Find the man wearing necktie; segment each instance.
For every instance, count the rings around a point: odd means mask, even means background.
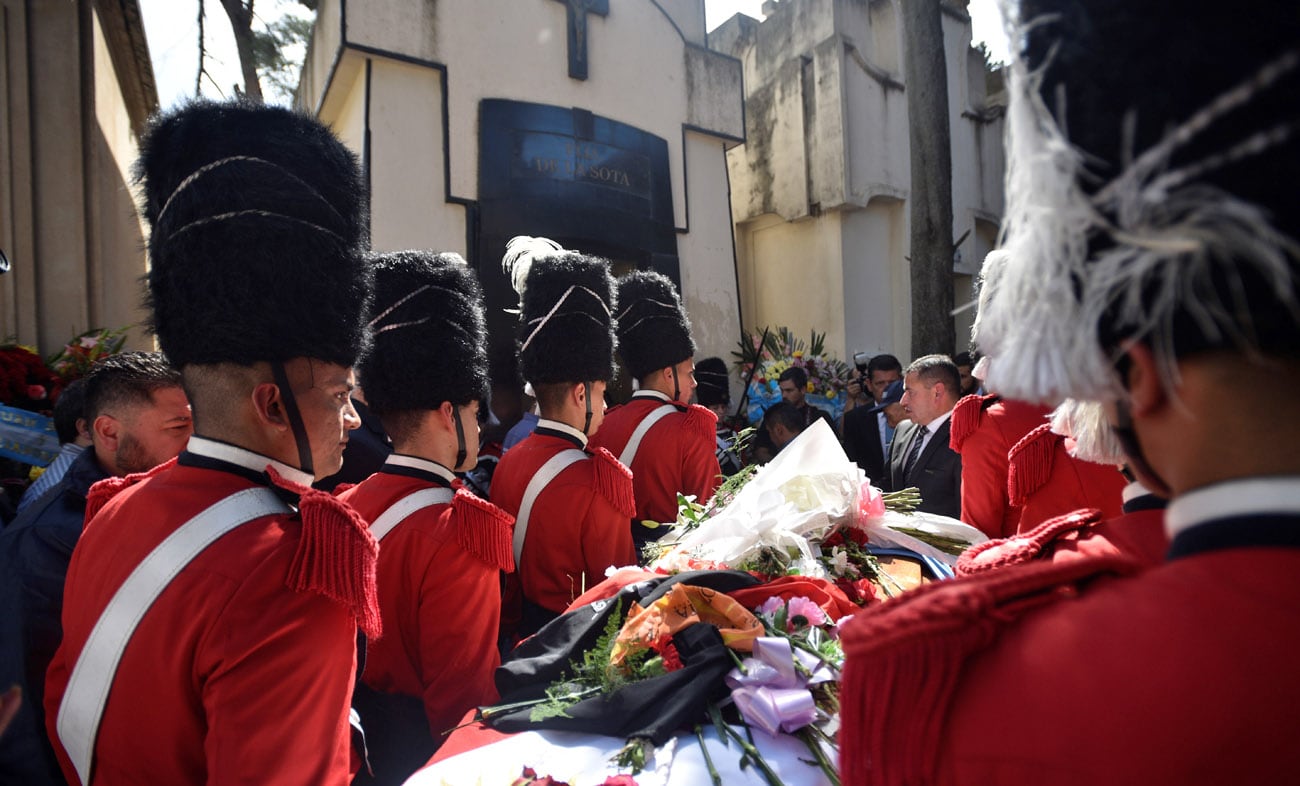
[[[959,395],[960,379],[957,367],[947,355],[927,355],[912,362],[904,376],[902,404],[910,419],[898,426],[890,450],[889,465],[891,490],[918,487],[922,500],[919,510],[957,518],[960,514],[961,457],[949,447],[950,417]]]

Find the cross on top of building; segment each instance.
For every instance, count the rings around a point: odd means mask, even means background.
[[[609,0],[556,0],[565,4],[566,8],[569,74],[572,79],[586,80],[588,74],[587,61],[587,14],[592,13],[607,17],[609,10]]]

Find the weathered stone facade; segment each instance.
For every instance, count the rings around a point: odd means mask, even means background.
[[[738,14],[710,34],[709,45],[744,62],[746,142],[728,153],[742,310],[746,327],[785,324],[804,336],[811,329],[827,332],[827,347],[847,359],[855,352],[891,352],[906,360],[910,347],[909,218],[906,203],[910,189],[906,88],[902,72],[902,38],[896,4],[902,0],[785,0],[769,3],[770,15],[761,22]],[[965,234],[954,269],[955,303],[970,302],[974,273],[995,241],[1002,205],[1002,114],[997,95],[990,99],[983,57],[971,47],[970,22],[962,3],[945,3],[943,17],[952,145],[953,239]],[[956,317],[959,346],[969,337],[970,311]]]
[[[509,350],[512,318],[502,310],[516,299],[498,266],[507,240],[517,234],[550,236],[569,247],[610,257],[618,270],[652,267],[678,279],[702,355],[730,352],[740,329],[725,154],[744,134],[740,62],[706,48],[703,0],[477,0],[468,3],[427,0],[322,0],[298,95],[298,102],[330,124],[363,159],[371,186],[372,242],[377,250],[422,247],[461,252],[478,270],[488,298],[494,351]]]
[[[137,154],[138,137],[158,103],[145,35],[136,0],[70,2],[66,0],[0,1],[0,138],[0,228],[0,245],[13,268],[0,276],[0,342],[8,337],[51,354],[74,336],[91,328],[137,325],[145,319],[141,279],[147,270],[143,224],[132,195],[130,170]],[[148,348],[153,343],[138,326],[129,333],[129,347]]]

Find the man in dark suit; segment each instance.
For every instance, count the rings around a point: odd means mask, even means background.
[[[901,402],[910,420],[899,425],[891,446],[889,464],[891,490],[918,487],[922,500],[919,510],[957,518],[960,514],[961,459],[949,446],[951,412],[960,395],[960,377],[956,366],[947,355],[927,355],[912,362],[904,377],[904,391]]]
[[[894,382],[902,382],[902,367],[895,355],[881,354],[871,358],[866,367],[865,386],[869,391],[875,406],[869,407],[857,407],[845,413],[842,428],[844,449],[849,459],[861,467],[874,484],[881,487],[887,486],[889,481],[886,470],[887,447],[893,438],[894,425],[886,419],[884,395]]]

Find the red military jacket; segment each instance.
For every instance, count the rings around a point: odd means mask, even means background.
[[[326,493],[308,489],[309,476],[236,446],[195,437],[176,462],[163,465],[148,474],[102,481],[88,497],[87,525],[69,563],[63,616],[64,638],[46,676],[47,727],[69,783],[79,782],[57,734],[57,717],[72,670],[97,620],[123,581],[163,540],[202,511],[237,491],[268,485],[267,464],[302,485],[284,496],[299,507],[294,514],[263,516],[224,534],[185,566],[145,613],[126,646],[108,694],[95,744],[92,782],[97,786],[120,784],[347,784],[350,779],[349,709],[356,664],[357,619],[370,634],[378,634],[374,589],[375,546],[359,516]]]
[[[953,410],[950,431],[950,447],[962,456],[961,520],[979,529],[993,539],[1010,537],[1018,531],[1022,512],[1020,507],[1010,502],[1008,495],[1009,452],[1027,433],[1046,423],[1051,408],[1019,401],[1003,399],[996,395],[970,395],[961,399]]]
[[[1045,521],[1081,508],[1098,508],[1106,519],[1118,517],[1122,512],[1122,495],[1126,481],[1117,467],[1080,460],[1070,455],[1072,440],[1050,431],[1050,424],[1045,423],[1029,433],[1012,448],[1008,457],[1008,499],[1022,509],[1018,532],[1027,532]]]
[[[1109,556],[1025,564],[927,586],[895,602],[862,610],[842,634],[847,658],[842,687],[841,770],[844,784],[1114,785],[1257,783],[1292,782],[1300,766],[1294,731],[1300,724],[1300,674],[1293,668],[1300,627],[1300,477],[1219,484],[1185,496],[1169,506],[1168,524],[1174,532],[1168,562],[1149,568]]]
[[[605,450],[595,449],[584,459],[568,466],[541,491],[532,509],[516,575],[523,598],[558,615],[575,597],[604,580],[607,567],[630,565],[637,561],[628,521],[635,512],[631,473]],[[502,458],[493,477],[491,501],[514,517],[518,515],[527,484],[550,458],[563,450],[585,447],[578,431],[552,420],[541,419],[534,433],[510,449]]]
[[[1090,556],[1124,556],[1146,566],[1152,566],[1162,563],[1170,543],[1164,529],[1164,505],[1160,504],[1138,506],[1130,509],[1126,502],[1124,514],[1112,519],[1104,519],[1101,512],[1095,509],[1084,509],[1052,519],[1027,532],[1005,539],[992,540],[976,545],[962,554],[956,566],[956,575],[970,575],[997,568],[1039,560],[1060,562]]]
[[[671,524],[677,520],[677,494],[693,495],[702,503],[710,499],[720,482],[721,469],[716,454],[716,415],[705,407],[675,405],[678,410],[663,417],[647,431],[629,467],[632,473],[636,505],[635,517],[637,522],[645,520]],[[599,430],[591,439],[592,446],[606,449],[616,457],[621,456],[638,425],[653,411],[670,402],[667,396],[653,391],[639,391],[629,402],[609,410]]]
[[[377,572],[378,600],[385,633],[380,639],[368,643],[362,682],[376,691],[411,696],[422,700],[434,742],[442,742],[442,733],[454,727],[469,708],[492,703],[498,697],[492,677],[500,659],[496,646],[501,604],[499,572],[513,570],[510,542],[514,518],[495,506],[461,489],[450,503],[426,507],[408,516],[381,540]],[[450,488],[455,476],[440,464],[411,456],[393,454],[379,471],[340,496],[371,524],[397,502],[420,490],[439,487]]]

